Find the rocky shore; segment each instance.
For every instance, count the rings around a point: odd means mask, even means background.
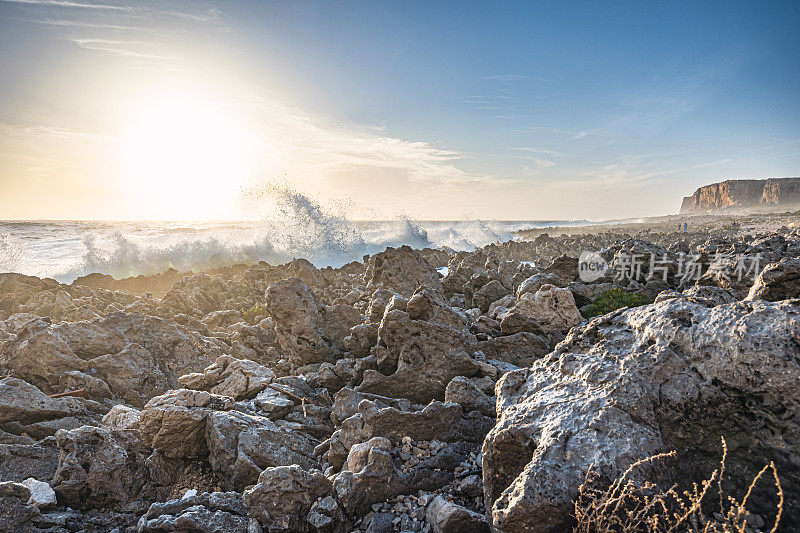
[[[501,242],[473,252],[393,248],[339,268],[319,269],[301,258],[284,265],[237,265],[197,274],[174,272],[123,280],[95,274],[68,284],[11,273],[0,274],[0,531],[239,532],[562,532],[574,527],[574,502],[590,470],[610,483],[638,460],[675,449],[678,458],[646,473],[647,480],[662,486],[690,487],[720,465],[720,436],[727,442],[725,490],[740,499],[763,466],[774,461],[783,493],[781,527],[788,532],[800,527],[800,233],[792,214],[754,225],[751,219],[692,219],[684,233],[673,218],[656,223],[528,234],[529,240]],[[776,513],[775,490],[767,485],[754,487],[748,501],[747,530],[769,530]],[[651,304],[607,310],[599,305],[607,296],[635,294]],[[587,272],[588,260],[603,268]]]

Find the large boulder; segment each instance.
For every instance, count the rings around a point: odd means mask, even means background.
[[[89,394],[98,389],[98,383],[127,403],[140,407],[151,397],[176,386],[178,377],[188,372],[200,371],[208,362],[203,350],[216,354],[220,351],[207,339],[191,335],[176,323],[151,316],[128,313],[111,313],[103,318],[90,322],[64,322],[54,325],[43,319],[28,322],[19,331],[13,340],[5,344],[0,355],[0,364],[12,375],[33,384],[47,394],[62,392],[72,384],[86,389]],[[63,379],[66,373],[73,376],[72,381]]]
[[[209,461],[214,471],[218,473],[229,490],[242,490],[247,486],[256,483],[260,472],[267,467],[283,466],[295,464],[308,469],[317,464],[313,456],[314,444],[303,432],[279,427],[268,418],[234,411],[218,411],[210,414],[206,422],[206,440],[209,451]]]
[[[30,489],[23,484],[9,481],[0,482],[0,531],[16,532],[33,531],[31,524],[32,519],[39,515],[39,511],[35,505],[28,503],[31,493]]]
[[[408,298],[419,286],[425,286],[440,291],[444,290],[435,268],[428,263],[419,253],[408,246],[397,248],[389,247],[383,252],[371,256],[367,262],[365,278],[370,288],[382,288],[394,291]]]
[[[351,328],[361,322],[361,317],[354,308],[339,304],[328,309],[314,292],[298,278],[294,277],[270,284],[266,292],[266,306],[275,323],[275,329],[281,350],[297,368],[308,364],[334,360],[345,351],[343,340],[349,333]]]
[[[60,502],[78,509],[100,507],[121,508],[143,497],[143,492],[152,496],[159,494],[151,479],[151,474],[146,462],[152,451],[140,441],[136,431],[85,426],[71,431],[60,430],[55,436],[61,452],[58,468],[53,478],[53,487]]]
[[[139,521],[137,527],[138,533],[152,533],[183,532],[188,531],[200,533],[213,533],[217,532],[236,533],[248,533],[249,519],[240,494],[235,492],[205,492],[200,494],[188,495],[180,499],[170,500],[163,503],[153,503]]]
[[[205,456],[208,450],[205,437],[206,419],[215,410],[229,410],[234,405],[230,397],[217,395],[204,391],[197,391],[185,389],[171,390],[160,396],[152,398],[144,407],[138,424],[142,440],[150,447],[161,450],[169,458],[196,458]]]
[[[426,512],[426,518],[428,523],[432,525],[433,533],[489,533],[489,527],[485,516],[465,508],[440,496],[436,496],[427,507]]]
[[[443,399],[445,388],[452,378],[460,375],[472,377],[478,370],[478,366],[471,356],[475,349],[476,338],[467,330],[467,318],[447,305],[440,293],[423,290],[413,296],[408,303],[408,312],[397,309],[387,310],[378,331],[378,344],[374,351],[379,371],[369,369],[364,372],[359,391],[399,398],[407,398],[418,403],[426,403],[434,398]]]
[[[789,258],[776,263],[770,263],[759,274],[749,292],[747,299],[760,299],[774,301],[800,297],[800,258]]]
[[[19,434],[25,434],[41,438],[46,435],[54,435],[57,429],[70,429],[87,424],[96,423],[99,419],[99,415],[90,411],[81,400],[72,397],[52,398],[46,395],[33,385],[14,377],[8,377],[0,380],[0,427]]]
[[[506,373],[497,385],[498,422],[483,443],[483,470],[486,505],[490,512],[494,532],[556,531],[568,526],[572,502],[591,465],[605,479],[614,479],[634,461],[676,448],[680,457],[668,480],[659,478],[654,481],[688,483],[708,474],[718,466],[720,435],[728,442],[727,490],[739,496],[761,467],[773,459],[783,480],[788,481],[798,476],[800,440],[800,391],[797,387],[800,376],[800,300],[772,303],[761,301],[739,302],[711,307],[677,297],[661,303],[611,313],[572,330],[555,351],[529,368]],[[784,521],[791,528],[800,524],[800,490],[794,482],[785,482]],[[774,507],[774,500],[757,490],[750,497],[751,508],[768,514]]]
[[[332,483],[318,470],[305,470],[297,465],[268,468],[261,472],[256,485],[244,492],[244,503],[251,517],[257,519],[266,532],[308,532],[307,516],[316,500],[332,493]]]
[[[572,327],[582,322],[583,318],[578,310],[572,293],[569,289],[556,287],[552,285],[543,285],[536,293],[527,292],[518,297],[515,305],[508,313],[519,313],[535,320],[545,334],[556,333],[564,333]]]
[[[237,359],[231,356],[223,355],[201,373],[192,373],[177,378],[180,384],[189,389],[208,391],[212,393],[230,397],[236,400],[249,399],[254,397],[263,390],[275,379],[275,373],[270,369],[253,361]]]

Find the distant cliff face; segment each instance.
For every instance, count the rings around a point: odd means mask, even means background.
[[[764,206],[787,206],[800,204],[800,178],[773,178],[764,180],[728,180],[701,187],[691,196],[683,198],[680,214],[700,213],[728,208],[746,208]]]

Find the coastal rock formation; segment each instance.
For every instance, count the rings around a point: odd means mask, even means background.
[[[174,271],[124,280],[91,274],[70,285],[18,274],[0,274],[0,530],[63,533],[89,531],[192,531],[348,533],[553,531],[568,528],[575,491],[590,463],[608,481],[638,458],[675,448],[681,460],[647,474],[648,481],[684,488],[718,464],[720,435],[728,441],[726,492],[740,498],[758,468],[774,459],[785,495],[783,525],[793,531],[800,525],[797,482],[800,453],[798,369],[800,229],[792,225],[768,232],[729,225],[684,232],[637,230],[550,236],[496,243],[474,251],[392,249],[337,268],[318,268],[302,258],[275,267],[266,263],[224,266],[199,273]],[[610,267],[598,279],[578,281],[580,253],[594,250]],[[774,514],[774,495],[758,485],[747,506],[767,522]],[[680,259],[692,256],[700,264],[692,278]],[[642,260],[629,273],[630,255]]]
[[[483,471],[486,503],[495,532],[553,531],[568,525],[573,500],[590,467],[612,480],[633,462],[672,449],[681,449],[680,464],[674,468],[672,481],[689,481],[714,469],[720,434],[728,439],[728,458],[738,466],[727,482],[742,490],[763,465],[774,459],[783,476],[794,477],[800,457],[800,418],[796,415],[800,400],[796,385],[800,377],[800,301],[740,302],[710,307],[679,298],[606,315],[573,330],[555,351],[529,368],[506,373],[497,384],[498,421],[483,443]],[[795,503],[787,504],[787,521],[800,524],[800,510]],[[754,493],[752,504],[763,509],[773,505]],[[797,487],[790,483],[788,501],[798,502]]]
[[[749,208],[761,206],[795,206],[800,204],[800,178],[772,178],[764,180],[727,180],[698,188],[692,196],[684,197],[680,210],[680,214],[687,214],[700,213],[728,208]]]

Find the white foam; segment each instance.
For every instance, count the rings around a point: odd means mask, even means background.
[[[469,250],[510,239],[516,230],[554,224],[554,222],[506,222],[484,221],[448,222],[421,222],[409,220],[370,222],[354,222],[328,210],[305,195],[289,189],[271,190],[271,199],[275,206],[262,222],[165,222],[161,223],[65,222],[0,222],[0,271],[13,271],[70,282],[80,276],[97,272],[120,278],[140,274],[154,274],[172,268],[183,271],[197,271],[225,265],[263,261],[280,265],[295,258],[306,258],[318,267],[337,267],[383,250],[388,246],[410,245],[415,248],[431,247]]]

